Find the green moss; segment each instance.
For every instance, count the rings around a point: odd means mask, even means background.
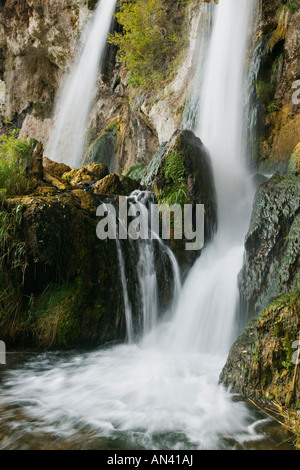
[[[272,102],[268,105],[267,110],[268,113],[273,113],[278,111],[279,109],[279,107],[273,102]]]
[[[114,158],[118,131],[119,127],[117,120],[113,120],[104,130],[100,136],[90,145],[84,158],[84,164],[95,163],[103,163],[109,166],[112,162]]]
[[[265,103],[269,103],[272,96],[273,90],[273,85],[269,82],[261,81],[257,81],[256,84],[256,92],[257,98],[262,100]]]
[[[80,332],[78,317],[78,310],[80,307],[80,299],[78,287],[75,283],[70,285],[51,285],[46,290],[38,299],[34,313],[34,321],[40,343],[48,347],[54,344],[58,344],[64,346],[73,344]]]
[[[297,4],[294,2],[288,2],[281,6],[281,8],[282,10],[289,11],[293,12],[297,10]]]
[[[147,170],[147,166],[141,163],[138,163],[128,168],[123,172],[123,176],[125,176],[130,177],[130,178],[139,182],[145,177]]]
[[[155,193],[157,197],[159,204],[166,204],[170,206],[174,204],[179,204],[182,206],[189,203],[190,201],[188,197],[188,189],[186,185],[185,176],[186,172],[181,154],[175,149],[168,154],[164,162],[163,169],[163,173],[164,179],[166,184],[164,188],[159,190],[155,187]]]

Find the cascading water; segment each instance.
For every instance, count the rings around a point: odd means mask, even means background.
[[[194,130],[208,149],[212,159],[218,206],[218,231],[211,245],[207,248],[191,271],[182,294],[173,326],[172,342],[174,348],[197,350],[214,354],[226,354],[236,334],[234,321],[237,307],[238,298],[237,277],[242,265],[244,247],[244,239],[250,218],[254,189],[245,166],[243,121],[244,123],[243,91],[245,80],[245,58],[247,50],[249,28],[252,24],[251,19],[255,10],[256,0],[222,0],[217,9],[207,58],[205,75],[199,103],[199,118]]]
[[[82,161],[85,143],[87,125],[91,108],[95,93],[98,74],[104,54],[107,41],[107,37],[112,20],[112,16],[116,7],[117,0],[100,0],[96,10],[85,30],[75,63],[70,73],[67,77],[59,93],[58,100],[56,106],[54,121],[54,126],[45,150],[45,154],[50,158],[56,161],[62,162],[74,167],[80,166]]]
[[[5,381],[4,399],[8,405],[14,404],[22,407],[22,420],[14,426],[14,433],[35,439],[37,435],[53,433],[68,442],[74,440],[82,449],[87,439],[91,448],[130,449],[144,448],[165,449],[200,449],[243,448],[245,441],[260,440],[259,423],[243,402],[233,401],[231,394],[218,384],[218,377],[234,333],[233,328],[237,299],[237,275],[242,263],[243,241],[247,226],[252,193],[247,174],[242,168],[242,94],[247,37],[256,0],[221,0],[218,6],[214,6],[215,16],[198,114],[199,118],[196,132],[203,140],[212,156],[218,196],[219,228],[214,240],[204,251],[189,276],[180,297],[178,307],[173,318],[167,317],[153,328],[137,343],[110,347],[94,352],[67,357],[49,354],[30,361],[22,369],[9,371]],[[150,290],[142,295],[149,295],[153,287],[153,282]],[[24,415],[29,417],[24,426]]]

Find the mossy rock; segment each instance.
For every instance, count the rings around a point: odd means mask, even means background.
[[[239,277],[239,285],[244,313],[248,319],[256,318],[259,313],[274,299],[296,288],[300,278],[300,268],[299,264],[300,252],[299,236],[300,230],[300,216],[299,212],[300,202],[300,178],[295,176],[289,177],[284,177],[277,174],[259,186],[255,197],[250,225],[245,241],[245,256],[243,268]]]
[[[100,180],[108,175],[109,173],[108,167],[104,164],[100,163],[100,164],[95,163],[91,163],[86,166],[87,171],[90,173],[94,181],[96,181]]]
[[[113,168],[114,164],[116,149],[117,142],[117,138],[119,126],[118,119],[114,118],[107,126],[102,133],[89,147],[84,158],[84,164],[86,165],[90,163],[104,163],[110,170]]]
[[[96,183],[94,187],[94,194],[113,195],[119,195],[128,196],[135,190],[141,188],[138,182],[128,177],[124,176],[120,176],[112,173]]]
[[[129,177],[133,180],[135,180],[139,182],[139,183],[142,181],[146,174],[147,170],[147,166],[142,163],[138,163],[128,168],[123,172],[123,176]]]
[[[115,240],[100,241],[96,234],[97,219],[96,209],[101,201],[98,196],[78,190],[72,191],[58,191],[48,194],[15,198],[7,201],[6,211],[14,219],[18,210],[20,220],[11,235],[10,248],[10,260],[2,267],[0,281],[2,300],[0,307],[0,326],[1,336],[9,348],[21,349],[34,347],[39,349],[85,347],[91,347],[103,344],[108,341],[124,339],[126,334],[124,307],[121,282],[119,277],[118,260]],[[12,256],[17,249],[19,254],[19,264],[13,269],[14,258]],[[6,308],[11,304],[12,309]]]
[[[77,169],[73,169],[70,171],[63,174],[62,179],[63,182],[71,187],[77,187],[82,184],[95,182],[107,176],[109,173],[107,166],[104,164],[91,163],[84,167]]]
[[[148,171],[151,175],[151,179],[149,185],[154,191],[157,200],[160,205],[165,204],[170,205],[179,203],[182,207],[186,204],[204,204],[205,210],[206,241],[208,241],[215,230],[217,225],[216,200],[215,189],[210,158],[202,142],[190,131],[176,131],[168,143],[160,147],[152,162],[148,165]],[[142,183],[146,182],[142,179]]]
[[[56,178],[61,179],[64,174],[71,171],[71,167],[63,163],[59,163],[52,160],[46,157],[43,157],[43,166],[44,170],[52,176]]]
[[[293,153],[290,158],[287,171],[287,176],[291,176],[289,177],[296,176],[300,176],[300,142],[299,142],[296,147]]]
[[[234,392],[238,393],[245,397],[274,400],[284,406],[296,406],[300,398],[299,375],[295,377],[295,373],[300,373],[296,368],[294,357],[296,350],[293,346],[299,338],[300,330],[300,291],[297,289],[292,292],[279,297],[263,310],[257,321],[252,321],[232,347],[225,365],[220,376],[220,381]]]

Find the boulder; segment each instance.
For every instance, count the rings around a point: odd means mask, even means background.
[[[52,160],[46,157],[43,157],[43,167],[46,172],[50,175],[58,179],[61,179],[64,173],[71,171],[71,168],[67,165],[63,163],[59,163]]]
[[[210,240],[217,227],[217,214],[215,189],[210,157],[200,139],[195,136],[193,132],[185,130],[177,130],[168,142],[161,145],[152,160],[147,167],[144,177],[141,180],[141,185],[152,190],[159,205],[166,204],[170,206],[174,204],[179,204],[182,208],[186,204],[190,204],[194,207],[198,204],[204,204],[205,216],[205,244]],[[185,240],[174,240],[171,233],[171,246],[183,271],[189,268],[199,255],[197,250],[189,252],[185,250]]]
[[[107,176],[99,181],[94,185],[94,194],[115,195],[119,195],[128,196],[135,190],[141,188],[138,182],[128,177],[122,176],[117,175],[112,173]]]
[[[99,198],[84,191],[60,191],[8,199],[6,205],[6,209],[9,219],[9,255],[5,244],[0,244],[1,253],[5,255],[5,262],[1,264],[0,279],[1,298],[0,311],[0,325],[1,337],[10,348],[24,349],[32,347],[40,349],[84,347],[92,347],[106,342],[125,338],[126,330],[122,287],[119,274],[117,250],[115,240],[98,240],[96,233],[97,220],[96,209],[100,202]],[[11,223],[17,219],[17,224],[13,228]]]
[[[291,293],[286,294],[272,303],[262,312],[257,321],[252,322],[231,348],[227,361],[220,375],[220,381],[233,392],[248,398],[263,399],[270,401],[274,400],[282,405],[295,405],[299,403],[300,395],[299,383],[300,371],[296,366],[297,346],[296,342],[300,340],[299,334],[300,330],[300,292],[298,288]]]
[[[77,187],[82,184],[95,182],[105,177],[109,174],[108,169],[106,165],[102,164],[91,163],[88,166],[77,169],[73,169],[63,174],[62,181],[72,187]]]

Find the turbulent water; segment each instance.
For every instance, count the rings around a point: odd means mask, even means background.
[[[34,357],[23,365],[8,372],[3,379],[4,390],[1,398],[6,438],[2,440],[2,448],[23,447],[46,447],[41,439],[54,448],[57,437],[68,447],[85,448],[136,449],[225,449],[272,447],[272,441],[265,438],[267,422],[234,397],[217,381],[231,343],[237,333],[234,326],[238,296],[237,276],[242,264],[243,242],[249,220],[252,192],[247,173],[243,168],[243,93],[247,40],[257,0],[222,0],[214,9],[214,17],[204,76],[201,85],[198,115],[195,131],[207,147],[212,158],[218,198],[219,228],[214,240],[204,251],[187,278],[172,315],[157,323],[155,274],[153,270],[151,246],[143,247],[138,268],[139,272],[145,331],[142,341],[135,343],[113,346],[93,352],[64,355],[50,354]],[[119,263],[125,291],[126,283],[121,248],[119,244]],[[127,310],[127,320],[132,341],[131,309]],[[15,417],[11,426],[5,416]],[[129,309],[128,296],[124,301]]]
[[[112,16],[115,9],[117,0],[101,0],[98,5],[96,10],[85,30],[75,63],[70,73],[66,78],[60,91],[56,105],[53,129],[45,150],[45,154],[56,161],[63,162],[73,167],[80,166],[85,145],[86,131],[89,115],[95,92],[98,75],[101,64],[104,54],[107,42],[107,37],[112,20]]]

